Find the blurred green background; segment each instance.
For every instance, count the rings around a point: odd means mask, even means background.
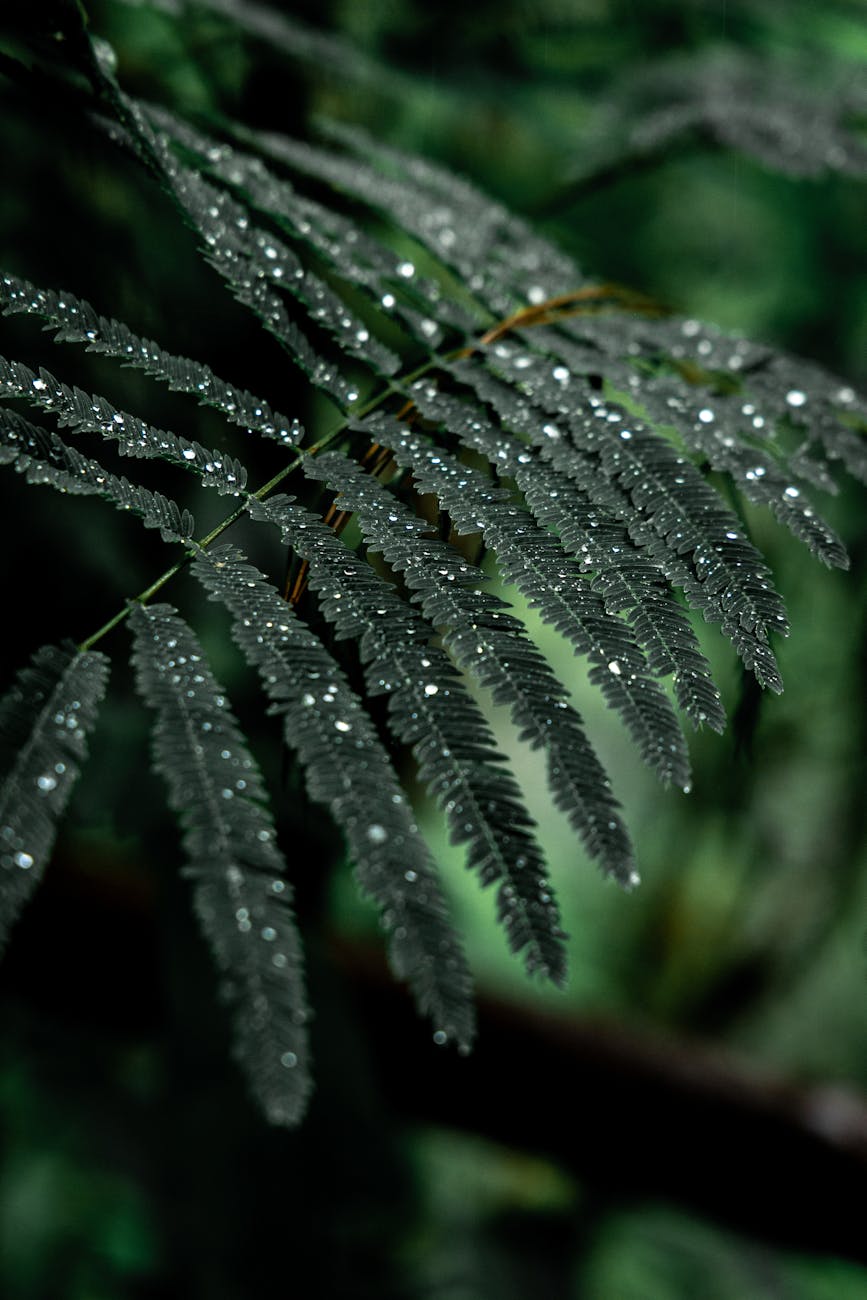
[[[613,1300],[857,1299],[867,1296],[867,1247],[857,1226],[867,1193],[867,822],[865,810],[867,515],[864,490],[846,483],[823,507],[851,549],[852,571],[828,574],[758,511],[747,515],[789,605],[794,634],[778,648],[787,689],[783,698],[756,701],[717,635],[701,632],[736,727],[724,737],[696,737],[692,794],[659,791],[552,631],[527,618],[585,717],[621,796],[640,856],[643,887],[627,897],[600,879],[546,794],[542,768],[496,717],[540,826],[569,931],[572,981],[563,995],[527,983],[436,815],[423,814],[449,883],[483,999],[482,1036],[473,1061],[441,1065],[426,1032],[379,975],[373,914],[359,903],[336,838],[307,807],[212,607],[198,604],[196,617],[276,791],[309,949],[319,1090],[307,1125],[294,1135],[267,1130],[235,1075],[209,957],[189,915],[176,838],[146,762],[146,722],[133,702],[119,633],[113,692],[45,886],[17,929],[5,964],[0,1056],[0,1293],[9,1300],[118,1300],[129,1297],[247,1300],[259,1296]],[[656,60],[731,52],[760,56],[778,74],[865,78],[867,7],[861,3],[766,0],[477,0],[477,4],[334,0],[285,7],[329,38],[277,51],[192,8],[179,20],[150,8],[93,0],[92,27],[112,43],[126,87],[196,113],[221,112],[303,136],[314,113],[362,123],[391,142],[442,161],[534,220],[592,275],[629,284],[685,312],[818,359],[862,387],[867,381],[867,183],[835,175],[793,180],[733,151],[696,143],[600,184],[572,184],[606,159],[605,104]],[[193,240],[134,166],[75,118],[28,102],[4,81],[0,263],[44,285],[67,286],[166,346],[201,359],[316,427],[322,411],[198,259]],[[86,635],[163,567],[160,542],[94,503],[21,490],[8,473],[0,483],[5,534],[4,682],[42,641]],[[218,421],[104,362],[55,352],[48,366],[206,443],[223,437]],[[40,331],[20,320],[3,322],[4,354],[47,361]],[[714,1187],[725,1145],[745,1154],[731,1187]],[[689,1117],[690,1090],[720,1097],[696,1126]],[[747,1084],[726,1083],[730,1058]],[[698,1144],[682,1168],[682,1144]]]

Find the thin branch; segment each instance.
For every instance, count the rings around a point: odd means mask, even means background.
[[[847,1085],[793,1080],[724,1049],[654,1028],[641,1028],[599,1016],[553,1013],[479,993],[479,1043],[469,1060],[431,1048],[402,992],[389,983],[380,955],[373,949],[341,943],[333,951],[344,970],[354,1010],[371,1042],[381,1090],[390,1109],[412,1123],[443,1125],[480,1134],[506,1145],[543,1153],[614,1202],[669,1199],[739,1230],[799,1251],[829,1251],[867,1263],[863,1210],[867,1194],[867,1098]]]

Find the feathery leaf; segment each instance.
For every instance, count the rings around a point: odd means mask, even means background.
[[[38,650],[0,703],[0,879],[0,948],[5,944],[10,928],[38,884],[51,853],[59,823],[87,754],[87,737],[96,722],[97,710],[107,687],[109,660],[99,652],[78,653],[74,647],[45,646]]]
[[[337,662],[257,569],[232,547],[199,552],[193,570],[213,599],[225,605],[232,615],[234,640],[258,671],[274,712],[282,716],[286,744],[300,756],[311,799],[328,808],[345,835],[359,886],[378,904],[388,936],[391,967],[410,984],[420,1010],[432,1018],[437,1032],[468,1048],[475,1032],[470,980],[462,948],[449,918],[437,871],[375,729]]]
[[[154,767],[168,785],[170,803],[180,818],[198,918],[225,976],[224,995],[235,1007],[236,1054],[245,1069],[253,1092],[271,1122],[291,1126],[302,1117],[311,1088],[306,1023],[308,1015],[300,945],[290,904],[292,895],[260,776],[221,687],[206,664],[204,653],[195,635],[170,605],[135,606],[129,619],[134,638],[133,661],[139,693],[156,715],[153,734]]]
[[[526,431],[543,456],[581,488],[590,498],[624,524],[634,542],[643,547],[665,575],[709,621],[717,621],[762,685],[778,692],[782,687],[776,662],[768,642],[769,629],[784,634],[789,630],[784,608],[764,559],[745,536],[740,523],[692,463],[663,438],[616,403],[583,387],[576,402],[565,395],[574,377],[568,366],[551,364],[511,344],[498,344],[493,350],[497,375],[512,383],[531,401],[537,415]]]
[[[509,704],[515,725],[534,748],[545,748],[551,790],[558,806],[564,811],[601,867],[627,885],[636,883],[633,853],[606,775],[584,732],[581,718],[568,702],[566,691],[503,601],[480,588],[488,579],[453,548],[428,536],[431,526],[415,517],[394,495],[338,453],[326,453],[305,463],[305,472],[340,494],[341,506],[355,513],[369,548],[381,552],[394,570],[401,573],[430,623],[442,630],[444,642],[461,668],[472,673],[493,692],[495,701]]]
[[[149,425],[134,415],[120,411],[100,395],[88,395],[78,388],[69,388],[41,366],[38,375],[23,364],[0,357],[0,399],[22,398],[31,404],[55,414],[61,426],[101,434],[104,439],[117,443],[120,454],[132,457],[159,459],[197,473],[205,485],[213,487],[222,494],[238,496],[246,483],[246,471],[237,460],[225,453],[207,450],[198,443]]]
[[[392,449],[397,463],[412,470],[420,491],[435,494],[460,535],[481,533],[486,545],[495,552],[500,572],[507,581],[512,582],[546,622],[550,623],[591,663],[588,678],[601,690],[608,704],[619,712],[646,761],[664,781],[689,785],[689,760],[681,729],[666,696],[649,674],[647,664],[625,621],[608,613],[603,602],[550,533],[538,527],[525,506],[508,501],[508,493],[492,484],[484,475],[396,421],[373,417],[359,425]],[[460,435],[462,423],[474,414],[424,380],[409,390],[422,413],[444,421],[447,429]]]
[[[271,171],[259,157],[206,135],[172,115],[151,108],[150,117],[168,130],[173,138],[196,157],[196,165],[283,228],[293,238],[314,249],[348,282],[364,290],[376,303],[378,310],[401,320],[415,338],[434,348],[442,339],[444,328],[472,331],[480,320],[446,295],[438,283],[417,273],[411,262],[369,236],[362,227],[327,206],[299,193],[290,182]],[[255,145],[259,135],[235,127],[235,135]]]
[[[530,831],[531,822],[513,777],[506,769],[485,718],[465,690],[444,652],[431,643],[434,631],[392,586],[355,554],[318,519],[283,495],[261,503],[251,498],[247,504],[253,517],[278,525],[286,542],[309,564],[311,585],[318,593],[323,616],[335,624],[339,636],[358,640],[369,694],[389,694],[389,726],[398,739],[412,747],[422,781],[448,817],[453,842],[469,844],[469,865],[477,870],[482,885],[501,881],[497,899],[498,914],[513,952],[523,954],[527,970],[540,972],[559,985],[565,979],[565,959],[559,915],[541,853]]]
[[[170,499],[108,472],[96,461],[67,446],[57,434],[34,425],[13,411],[0,407],[0,464],[12,464],[30,483],[49,485],[62,492],[79,495],[95,495],[112,502],[118,509],[140,515],[146,527],[160,529],[164,541],[189,544],[195,529],[193,516]]]
[[[564,437],[562,429],[515,390],[489,373],[485,367],[466,360],[450,364],[448,371],[490,405],[506,427],[492,428],[478,421],[463,429],[464,441],[483,453],[500,471],[513,477],[534,517],[541,524],[554,528],[566,553],[575,555],[610,612],[625,612],[654,675],[674,674],[676,700],[695,726],[705,725],[722,732],[726,717],[709,666],[686,615],[663,580],[663,573],[629,532],[616,508],[624,501],[615,497],[615,512],[611,511],[607,492],[600,500],[554,465],[533,452],[516,434],[522,429],[539,448],[559,447]],[[579,453],[567,451],[566,459],[578,463]]]
[[[721,48],[704,55],[672,56],[655,60],[615,83],[600,109],[591,114],[582,144],[582,163],[577,175],[590,175],[602,165],[608,171],[622,159],[639,158],[667,149],[685,137],[712,142],[751,155],[772,170],[797,177],[816,177],[827,171],[856,176],[867,176],[867,147],[850,128],[850,120],[863,111],[865,86],[847,69],[848,76],[830,75],[821,86],[815,85],[815,67],[808,65],[789,67],[782,73],[773,62],[734,48]]]
[[[167,352],[151,340],[142,339],[121,322],[98,315],[89,303],[68,292],[41,289],[18,277],[5,273],[0,278],[0,303],[3,315],[24,314],[37,316],[46,322],[46,328],[55,329],[55,341],[85,343],[86,350],[122,360],[124,366],[142,371],[166,384],[171,390],[194,395],[200,404],[217,410],[237,426],[260,433],[284,446],[292,446],[302,440],[303,430],[297,420],[290,420],[245,389],[226,384],[206,365]]]

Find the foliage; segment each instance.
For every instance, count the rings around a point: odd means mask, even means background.
[[[497,917],[527,969],[562,985],[567,975],[560,912],[530,814],[468,679],[475,677],[487,702],[507,704],[524,741],[544,752],[551,796],[605,873],[629,888],[638,883],[635,856],[610,783],[578,711],[515,611],[490,590],[492,573],[563,637],[660,781],[689,789],[689,751],[678,717],[720,732],[726,719],[691,613],[717,625],[761,688],[782,690],[773,639],[789,632],[783,600],[745,520],[743,502],[766,509],[828,567],[846,568],[846,548],[813,504],[813,490],[833,491],[837,466],[865,482],[867,403],[820,367],[665,310],[641,295],[586,276],[572,260],[462,178],[345,125],[322,122],[316,144],[225,120],[201,122],[126,91],[106,42],[88,34],[74,5],[57,6],[66,62],[17,32],[6,73],[53,111],[75,110],[96,138],[142,165],[192,233],[207,264],[275,341],[336,413],[310,431],[263,399],[107,316],[74,293],[41,287],[9,271],[0,280],[3,313],[37,318],[59,342],[79,344],[199,401],[248,434],[240,455],[254,460],[263,485],[234,454],[156,425],[45,370],[0,357],[0,456],[29,482],[103,499],[158,531],[180,557],[70,655],[46,648],[4,701],[4,733],[14,745],[5,766],[3,838],[4,925],[26,901],[20,870],[43,864],[83,751],[51,720],[79,701],[89,726],[103,685],[105,658],[91,647],[128,618],[139,692],[156,714],[154,757],[182,826],[198,914],[237,1006],[238,1049],[255,1093],[275,1123],[296,1122],[310,1088],[303,1026],[308,1014],[289,889],[258,769],[196,636],[171,606],[151,603],[169,580],[190,567],[229,625],[304,771],[309,799],[326,807],[343,833],[361,889],[377,903],[394,967],[434,1026],[434,1042],[471,1046],[473,1018],[467,962],[435,866],[415,824],[406,788],[418,779],[441,809],[482,885],[497,884]],[[759,132],[748,122],[724,137],[789,170],[859,169],[864,149],[837,112],[810,134],[799,130],[800,98],[780,92],[774,102],[788,129]],[[682,125],[733,123],[721,106],[741,99],[745,71],[715,80],[674,78],[677,90],[716,90],[704,107],[673,105],[663,77],[650,88],[670,106],[653,135],[654,147]],[[352,63],[351,51],[313,43],[298,24],[254,6],[209,5],[297,55]],[[21,414],[14,402],[53,416],[59,428],[107,441],[110,455],[159,462],[160,489],[121,476]],[[180,470],[232,503],[228,513],[198,539],[191,509],[161,492]],[[251,539],[276,530],[289,549],[287,582],[261,572],[222,534],[248,523]],[[40,780],[63,767],[63,794],[42,799]],[[294,498],[276,491],[300,467]]]

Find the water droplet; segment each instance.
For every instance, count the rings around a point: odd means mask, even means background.
[[[342,733],[347,733],[352,730],[351,724],[343,720],[338,719],[334,723],[335,729]]]
[[[415,265],[410,261],[406,260],[399,263],[396,269],[399,275],[406,279],[411,279],[415,272]]]
[[[433,683],[429,683],[424,686],[424,694],[429,697],[437,694],[439,689],[437,685]]]
[[[288,1051],[281,1055],[280,1060],[281,1065],[286,1068],[294,1068],[298,1062],[298,1057],[294,1052]]]
[[[806,394],[802,391],[793,389],[786,394],[786,402],[791,406],[795,408],[803,406],[807,400]]]
[[[445,1044],[447,1041],[447,1034],[442,1030],[436,1030],[433,1035],[433,1040],[435,1044],[440,1046]]]
[[[621,675],[622,671],[620,664],[617,660],[612,660],[607,665],[609,670],[613,675],[617,676]]]
[[[22,869],[29,869],[33,866],[34,860],[32,856],[25,852],[19,852],[14,855],[14,861],[17,866]]]
[[[382,844],[386,842],[388,834],[384,826],[380,824],[376,823],[369,826],[366,833],[369,841],[375,844]]]
[[[40,775],[37,780],[36,784],[40,791],[48,793],[57,786],[57,780],[52,775]]]

